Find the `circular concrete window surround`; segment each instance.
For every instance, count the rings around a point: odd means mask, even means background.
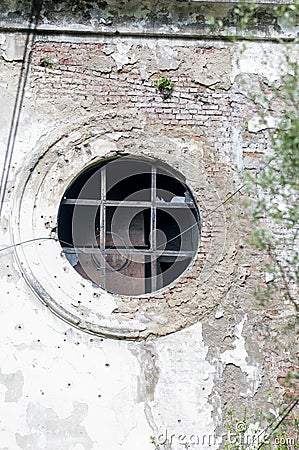
[[[35,241],[15,248],[15,252],[19,266],[27,282],[37,296],[55,314],[72,325],[91,333],[109,337],[135,339],[148,337],[150,335],[164,335],[190,325],[220,303],[222,296],[215,288],[218,282],[223,286],[230,283],[229,277],[219,277],[214,266],[224,260],[223,255],[228,252],[225,246],[226,229],[223,208],[219,207],[219,197],[213,185],[208,181],[198,156],[201,151],[198,143],[192,141],[188,144],[183,140],[140,133],[132,134],[130,150],[130,155],[154,158],[166,163],[186,177],[186,183],[193,193],[203,215],[203,235],[210,235],[199,249],[197,256],[182,276],[171,285],[155,293],[130,298],[110,294],[81,277],[71,266],[64,255],[56,233],[58,208],[63,194],[75,176],[91,164],[103,159],[119,156],[127,150],[122,147],[121,131],[108,132],[100,131],[95,127],[88,126],[79,128],[55,140],[53,145],[36,149],[33,159],[22,167],[18,176],[19,184],[16,188],[11,216],[12,239],[14,244],[31,240]],[[208,204],[210,213],[206,214]]]

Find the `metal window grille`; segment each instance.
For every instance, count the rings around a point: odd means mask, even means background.
[[[135,158],[119,158],[88,169],[78,176],[68,188],[60,206],[58,220],[58,235],[65,255],[76,270],[85,278],[112,293],[127,295],[136,295],[154,292],[171,283],[183,273],[195,256],[198,246],[200,223],[199,212],[195,201],[182,176],[166,165],[154,161]]]

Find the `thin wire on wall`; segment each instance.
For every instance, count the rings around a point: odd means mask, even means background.
[[[11,166],[20,119],[27,81],[29,73],[31,60],[31,52],[35,39],[37,26],[39,21],[42,4],[42,0],[33,0],[32,3],[24,49],[21,71],[20,72],[16,96],[11,120],[9,132],[2,170],[0,188],[0,217],[1,219],[6,192],[9,174]]]
[[[13,249],[19,246],[20,246],[38,241],[42,241],[51,240],[58,242],[62,242],[68,245],[72,245],[70,243],[63,241],[62,241],[55,237],[42,237],[38,238],[35,238],[27,240],[14,244],[1,248],[0,249],[0,253],[10,249]],[[229,200],[242,190],[245,187],[246,183],[242,185],[234,192],[209,213],[210,215],[222,206]],[[177,235],[167,241],[166,244],[181,236],[188,231],[194,227],[198,226],[198,225],[197,221],[196,223],[187,228]],[[165,245],[165,243],[162,244]]]

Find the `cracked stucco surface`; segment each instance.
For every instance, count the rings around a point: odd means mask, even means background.
[[[164,34],[189,34],[196,35],[200,33],[207,36],[217,36],[226,34],[225,29],[213,25],[219,20],[229,26],[232,33],[240,31],[236,25],[236,17],[234,13],[235,4],[231,0],[215,2],[214,0],[202,1],[186,1],[174,2],[167,0],[160,1],[128,2],[124,0],[120,2],[115,0],[96,0],[92,1],[82,0],[75,4],[69,0],[58,3],[52,0],[41,6],[41,21],[40,25],[42,29],[54,29],[57,25],[67,30],[72,29],[78,31],[93,31],[137,33],[154,32]],[[258,27],[254,24],[251,31],[255,34],[265,37],[282,35],[295,36],[294,28],[288,27],[285,23],[274,20],[269,11],[269,3],[288,3],[288,0],[277,1],[269,0],[260,6],[256,15]],[[1,2],[0,9],[0,23],[6,27],[11,26],[22,27],[26,26],[30,11],[31,4],[25,0],[16,3],[9,0]],[[263,0],[256,0],[256,4],[263,3]]]
[[[167,450],[182,449],[182,434],[187,444],[191,436],[211,436],[212,447],[205,441],[206,448],[218,449],[223,427],[223,417],[229,406],[241,411],[244,405],[272,406],[267,395],[269,388],[279,391],[272,365],[278,350],[273,336],[286,340],[285,358],[293,358],[294,335],[282,336],[281,331],[288,321],[289,305],[283,305],[283,315],[279,317],[264,314],[254,302],[253,292],[260,279],[254,277],[263,259],[246,245],[248,224],[236,202],[225,208],[228,240],[223,255],[206,268],[208,283],[191,283],[164,299],[162,295],[151,303],[144,299],[138,318],[149,328],[140,342],[106,339],[86,333],[63,321],[43,305],[25,281],[13,251],[9,249],[1,253],[0,401],[1,407],[0,450],[99,450],[151,450],[150,435],[161,439]],[[135,150],[141,154],[147,141],[147,150],[157,157],[164,151],[178,169],[187,160],[193,167],[188,173],[197,195],[202,199],[202,185],[198,186],[199,169],[210,167],[216,162],[223,172],[215,184],[222,200],[235,189],[239,170],[248,164],[241,147],[248,138],[242,126],[228,130],[229,142],[211,145],[203,137],[201,141],[194,140],[202,129],[178,125],[172,129],[157,123],[149,124],[145,112],[114,111],[112,107],[98,104],[91,96],[82,100],[62,97],[52,101],[42,97],[43,91],[37,81],[31,79],[27,85],[12,164],[1,232],[1,248],[11,243],[11,198],[19,198],[23,185],[33,166],[36,170],[32,185],[34,189],[47,172],[44,162],[51,166],[53,195],[60,199],[63,192],[62,181],[66,183],[73,178],[67,160],[72,160],[74,169],[81,159],[85,161],[105,155],[108,140],[111,152]],[[105,74],[129,70],[138,79],[147,81],[161,72],[173,76],[188,76],[202,89],[231,90],[248,96],[248,85],[258,89],[261,79],[270,82],[280,77],[275,58],[279,47],[268,43],[250,43],[244,53],[241,44],[214,43],[212,52],[210,42],[193,43],[144,40],[142,42],[116,37],[103,39],[103,53],[89,63],[91,68]],[[2,56],[0,60],[0,93],[5,107],[0,110],[0,147],[3,160],[21,64],[24,36],[2,33],[0,37]],[[34,220],[38,232],[49,233],[55,226],[56,203],[41,195],[39,204],[45,208],[45,217]],[[103,323],[111,325],[110,315],[117,301],[108,294],[103,295],[91,293],[94,310],[104,315]],[[191,32],[196,23],[196,15],[203,5],[180,4],[176,12],[191,8],[188,24],[179,23],[179,30]],[[88,27],[112,27],[110,16],[119,17],[111,1],[113,14],[105,9],[105,14],[88,19]],[[133,316],[140,306],[135,298],[130,304],[118,300],[119,311],[129,318],[124,321],[134,325]],[[45,245],[42,249],[43,265],[52,267],[49,274],[62,276],[50,248]],[[139,9],[127,20],[123,29],[129,29],[136,18],[145,17],[145,22],[136,23],[137,28],[149,23],[147,2],[144,14]],[[164,11],[156,29],[174,32],[168,12]],[[76,279],[71,285],[73,299],[86,288]],[[1,20],[22,21],[15,7],[8,16],[2,15]],[[48,17],[49,22],[63,18],[58,6],[53,3],[54,13]],[[59,36],[52,41],[83,42],[81,38]],[[84,30],[83,16],[76,16],[76,29]],[[28,197],[23,206],[24,219],[32,202]],[[254,136],[260,132],[251,116],[251,132]],[[21,235],[31,234],[30,220]],[[72,25],[68,8],[66,25]],[[2,13],[9,2],[1,2]],[[253,58],[257,61],[254,70],[251,62]],[[46,151],[53,144],[52,153]]]

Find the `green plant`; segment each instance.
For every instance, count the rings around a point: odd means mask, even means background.
[[[288,322],[284,329],[285,333],[294,330],[298,319],[299,304],[298,299],[299,263],[299,212],[298,207],[299,195],[299,120],[298,116],[299,94],[299,64],[296,55],[299,40],[297,35],[290,43],[280,42],[285,49],[281,59],[281,78],[273,83],[260,81],[261,91],[250,96],[252,101],[260,111],[260,122],[266,124],[269,118],[276,117],[268,131],[272,151],[265,157],[261,170],[253,176],[249,176],[249,192],[254,194],[248,209],[253,218],[252,243],[268,256],[268,261],[264,264],[265,272],[271,275],[259,294],[262,303],[266,304],[282,292],[287,304],[292,304],[294,309],[288,317]],[[299,448],[298,433],[298,414],[294,416],[294,407],[298,405],[298,373],[295,369],[289,373],[282,384],[285,389],[284,399],[291,399],[291,407],[283,412],[276,420],[271,417],[263,416],[264,422],[268,423],[266,429],[261,426],[257,429],[259,443],[252,446],[252,450],[287,450]],[[282,22],[290,26],[295,24],[299,17],[299,0],[295,0],[293,5],[279,5],[273,8],[271,14],[275,23]],[[247,30],[259,8],[259,4],[245,2],[234,11],[240,17],[242,29]],[[231,446],[226,446],[226,450],[238,448]],[[238,434],[237,438],[239,445],[242,436]]]
[[[298,107],[299,97],[298,92],[299,64],[289,63],[293,73],[284,78],[281,90],[273,88],[275,100],[286,107],[281,113],[275,128],[269,133],[272,146],[272,154],[264,161],[264,167],[256,177],[251,177],[251,183],[258,195],[258,201],[254,202],[252,213],[256,225],[253,236],[255,245],[267,253],[272,266],[272,271],[275,275],[274,282],[283,285],[284,296],[292,302],[298,312],[299,308],[296,294],[299,278],[299,254],[298,250],[299,234],[299,212],[298,208],[299,190],[298,182],[299,176],[299,130]],[[273,230],[278,227],[284,231],[277,238]],[[260,225],[266,219],[271,227],[267,228]]]
[[[43,57],[45,58],[42,58],[40,62],[40,66],[45,68],[47,69],[51,69],[53,68],[53,64],[51,60],[49,58]]]
[[[160,450],[160,446],[157,442],[155,437],[154,436],[150,436],[150,443],[153,444],[155,450]]]
[[[232,409],[228,410],[225,419],[226,434],[224,450],[288,450],[299,449],[298,432],[298,415],[293,413],[295,407],[298,403],[298,399],[295,399],[275,418],[264,413],[262,409],[259,409],[258,413],[252,413],[255,415],[250,421],[248,408],[244,408],[243,417],[236,416],[236,412]]]
[[[163,77],[159,79],[154,81],[154,86],[159,90],[161,95],[162,95],[163,100],[164,100],[168,99],[171,95],[174,87],[174,82],[170,81],[171,80],[166,77]]]

